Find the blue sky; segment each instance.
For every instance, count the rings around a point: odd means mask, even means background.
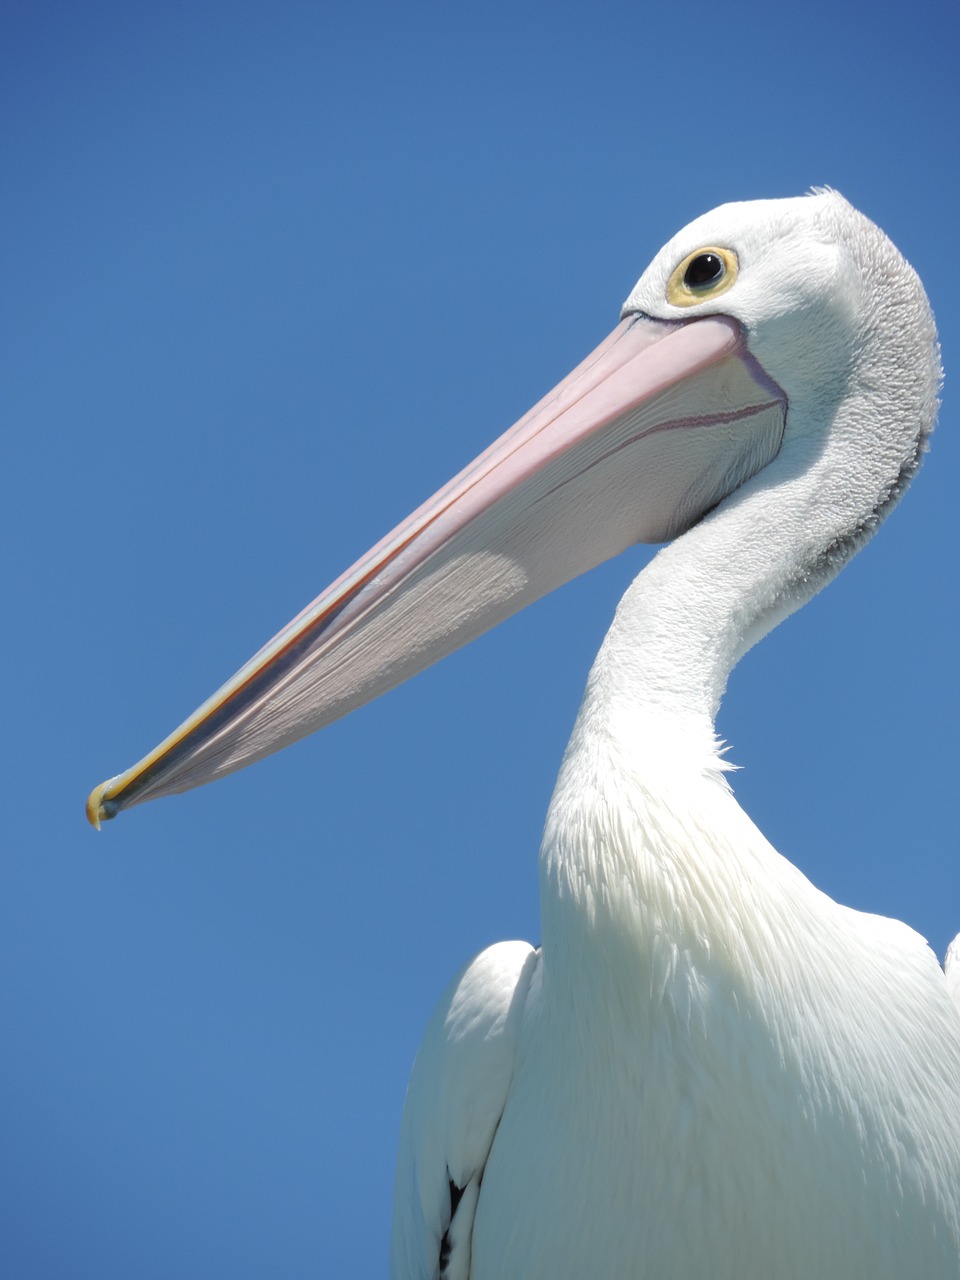
[[[939,322],[948,382],[930,459],[899,511],[835,585],[751,653],[734,675],[719,723],[738,765],[737,796],[777,847],[838,900],[908,920],[940,953],[960,925],[957,843],[956,485],[960,467],[957,401],[958,15],[954,4],[538,4],[44,3],[6,5],[0,47],[3,278],[5,711],[0,966],[2,993],[0,1224],[4,1273],[22,1280],[201,1280],[383,1275],[399,1109],[421,1029],[450,974],[474,952],[499,937],[539,938],[536,857],[541,822],[587,670],[620,594],[650,552],[630,552],[325,733],[213,787],[135,810],[97,836],[82,820],[87,790],[142,755],[335,575],[525,410],[613,326],[621,302],[658,246],[690,218],[725,200],[799,194],[813,184],[833,184],[888,232],[925,279]]]

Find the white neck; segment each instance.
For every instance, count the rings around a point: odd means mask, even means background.
[[[898,459],[864,457],[863,442],[877,408],[854,371],[840,404],[817,407],[805,422],[801,410],[790,407],[791,438],[777,459],[676,542],[661,551],[627,591],[596,660],[550,806],[541,853],[543,944],[555,974],[566,967],[571,981],[597,963],[636,969],[637,953],[654,972],[684,948],[715,945],[726,935],[731,946],[740,946],[729,903],[749,885],[764,898],[813,888],[769,847],[735,803],[727,787],[713,724],[731,669],[750,647],[833,577],[871,532],[902,489],[902,473],[917,465],[916,425]]]

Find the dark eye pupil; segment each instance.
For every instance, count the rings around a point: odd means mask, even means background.
[[[690,262],[684,275],[684,284],[691,289],[700,289],[717,282],[726,273],[723,261],[718,254],[707,252],[698,255]]]

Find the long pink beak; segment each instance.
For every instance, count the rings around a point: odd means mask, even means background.
[[[709,317],[679,325],[628,315],[599,347],[530,412],[307,607],[168,738],[132,768],[95,788],[87,802],[87,816],[94,825],[141,801],[186,790],[234,771],[311,733],[400,683],[543,595],[637,542],[659,542],[678,536],[770,460],[781,447],[787,399],[747,352],[738,324],[727,317]]]

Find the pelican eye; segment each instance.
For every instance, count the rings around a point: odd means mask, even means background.
[[[683,284],[690,289],[699,289],[712,285],[720,280],[725,273],[726,268],[720,256],[711,252],[698,254],[689,264],[684,274]]]
[[[674,305],[684,307],[692,306],[720,295],[728,290],[736,280],[740,268],[736,254],[731,250],[714,246],[705,246],[688,255],[674,270],[667,285],[667,300]]]

